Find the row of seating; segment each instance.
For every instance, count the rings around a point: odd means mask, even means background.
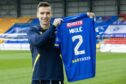
[[[4,17],[6,18],[0,18],[0,34],[4,33],[5,32],[12,26],[16,23],[27,23],[31,18],[32,17],[27,17],[13,18],[8,18]]]
[[[111,39],[107,39],[103,42],[106,44],[126,44],[126,38],[109,38]]]

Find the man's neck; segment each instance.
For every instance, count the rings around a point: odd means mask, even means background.
[[[50,25],[51,24],[45,25],[40,24],[41,28],[45,29],[43,30],[49,29]]]

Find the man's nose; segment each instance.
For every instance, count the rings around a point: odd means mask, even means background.
[[[47,14],[44,14],[43,17],[46,18],[47,16]]]

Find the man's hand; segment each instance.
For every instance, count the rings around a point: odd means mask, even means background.
[[[61,24],[62,20],[62,18],[57,18],[55,19],[54,20],[53,25],[56,27]]]
[[[96,15],[92,12],[87,12],[87,15],[91,18],[92,18]]]

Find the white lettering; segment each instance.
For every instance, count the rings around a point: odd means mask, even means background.
[[[91,60],[91,57],[89,56],[87,57],[78,58],[73,60],[72,59],[72,63],[74,63],[78,62]]]
[[[82,30],[82,26],[78,27],[80,28],[71,28],[69,29],[69,33],[76,33],[84,31]]]
[[[68,29],[69,27],[78,26],[83,24],[83,21],[81,20],[79,21],[68,23],[67,24]]]

